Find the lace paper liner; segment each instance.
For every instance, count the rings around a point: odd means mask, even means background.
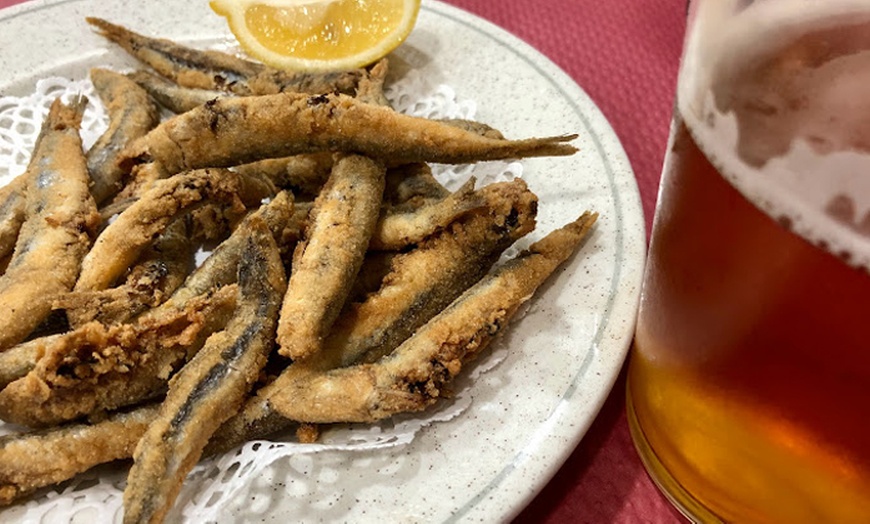
[[[421,414],[403,415],[375,425],[337,425],[323,428],[320,440],[314,444],[298,444],[292,431],[268,440],[253,441],[226,455],[201,461],[188,476],[167,521],[213,522],[226,521],[226,508],[242,494],[248,502],[236,518],[241,521],[261,520],[273,509],[279,499],[293,498],[296,514],[287,517],[292,522],[309,521],[314,511],[320,519],[332,513],[339,519],[343,509],[354,505],[353,497],[344,495],[338,479],[356,470],[359,475],[388,478],[401,466],[401,459],[377,453],[381,449],[408,445],[425,426],[455,418],[471,405],[469,388],[475,377],[498,365],[507,353],[496,345],[494,351],[477,364],[472,373],[458,381],[454,397]],[[25,170],[43,119],[52,101],[59,96],[66,102],[80,94],[87,96],[90,102],[82,123],[81,136],[87,150],[107,127],[107,117],[89,80],[71,80],[55,77],[38,80],[34,94],[23,97],[0,97],[0,185],[4,185]],[[127,468],[104,464],[2,512],[2,520],[46,523],[65,522],[120,522],[122,515],[122,497]],[[412,70],[388,87],[385,94],[397,111],[422,117],[475,119],[476,103],[470,100],[457,100],[455,90],[446,85],[432,85],[420,74]],[[448,189],[455,190],[472,176],[476,177],[478,186],[521,177],[523,169],[519,162],[488,162],[480,164],[457,166],[432,165],[434,174]],[[0,435],[14,433],[20,428],[0,422]],[[288,467],[273,468],[279,459],[287,462]]]

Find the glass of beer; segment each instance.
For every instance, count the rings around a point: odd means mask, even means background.
[[[692,0],[678,84],[675,115],[659,194],[628,377],[628,415],[633,438],[650,475],[676,506],[693,520],[703,522],[870,523],[870,0]]]

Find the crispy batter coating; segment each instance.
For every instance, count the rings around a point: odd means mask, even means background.
[[[45,353],[27,375],[11,383],[0,392],[0,419],[33,427],[44,427],[138,403],[163,393],[170,376],[201,348],[207,336],[223,327],[235,306],[236,286],[225,286],[212,295],[189,300],[184,311],[165,306],[155,313],[140,318],[137,323],[105,326],[95,322],[87,324],[47,345]]]
[[[485,207],[467,215],[414,250],[391,258],[391,270],[383,280],[383,284],[363,302],[346,309],[336,323],[320,352],[303,361],[294,362],[270,384],[262,388],[245,404],[240,413],[225,423],[210,441],[209,450],[213,452],[229,450],[254,435],[262,436],[286,427],[291,423],[272,408],[270,398],[275,391],[280,391],[312,374],[365,361],[372,361],[389,353],[421,326],[483,276],[506,248],[533,229],[535,222],[537,199],[520,179],[510,183],[495,184],[484,189]]]
[[[397,250],[418,243],[470,211],[483,206],[485,202],[479,193],[474,192],[475,178],[471,179],[455,192],[442,199],[418,205],[402,205],[385,207],[375,227],[369,248],[379,250]]]
[[[222,91],[184,87],[162,77],[145,70],[140,70],[127,74],[128,78],[136,83],[150,95],[160,105],[177,114],[190,110],[211,100],[225,96],[231,96]]]
[[[0,258],[4,258],[12,254],[21,227],[26,217],[27,201],[26,197],[29,180],[29,174],[25,172],[14,179],[0,189]]]
[[[271,158],[233,167],[236,172],[249,175],[260,174],[272,180],[277,187],[290,190],[297,196],[313,198],[317,196],[328,178],[334,163],[333,154],[327,151],[318,153],[302,154],[279,158]]]
[[[64,481],[99,464],[130,457],[137,441],[157,414],[158,405],[151,405],[125,413],[117,413],[100,422],[74,424],[26,434],[0,437],[0,505],[6,505],[36,489]]]
[[[192,269],[195,246],[188,237],[188,226],[183,218],[172,223],[143,254],[129,272],[124,283],[116,287],[97,291],[76,291],[63,295],[55,301],[53,307],[57,309],[64,309],[71,327],[76,328],[92,321],[97,321],[103,324],[114,324],[126,322],[148,309],[158,306],[168,298],[183,282]]]
[[[156,106],[147,93],[135,83],[122,74],[105,69],[96,68],[91,70],[90,75],[95,89],[109,115],[109,123],[107,129],[87,153],[87,165],[91,180],[91,193],[96,203],[100,205],[119,192],[125,173],[117,163],[120,152],[130,141],[144,135],[158,124],[159,118]]]
[[[284,271],[276,243],[270,231],[262,220],[251,221],[251,235],[246,238],[238,266],[239,296],[237,309],[225,329],[211,336],[201,351],[172,378],[168,392],[157,416],[139,442],[134,453],[134,464],[129,473],[124,494],[124,523],[161,522],[177,496],[186,475],[199,459],[206,443],[213,432],[238,409],[263,367],[273,344],[278,312],[286,287]]]
[[[26,219],[21,228],[13,255],[5,272],[0,279],[0,327],[0,350],[10,347],[25,339],[50,313],[52,300],[59,294],[71,289],[79,272],[83,258],[91,244],[91,235],[100,217],[88,190],[88,176],[78,130],[87,100],[82,98],[69,107],[57,100],[53,103],[39,136],[28,170]]]
[[[102,232],[83,261],[81,273],[75,287],[75,291],[92,291],[106,289],[134,263],[141,253],[174,219],[206,200],[225,203],[244,211],[244,206],[240,200],[241,185],[239,176],[227,170],[212,169],[189,172],[158,182],[155,187],[119,215],[117,219]]]
[[[314,96],[296,93],[282,93],[274,95],[219,99],[167,120],[125,150],[123,165],[130,168],[139,163],[154,161],[169,173],[204,167],[227,167],[257,160],[327,150],[351,152],[385,160],[394,165],[417,162],[464,163],[520,157],[570,155],[577,149],[568,144],[576,135],[510,140],[490,138],[433,120],[405,115],[388,108],[365,103],[348,96],[332,94]]]
[[[278,330],[279,354],[295,359],[306,358],[319,351],[323,338],[343,307],[361,265],[379,214],[385,183],[385,168],[376,161],[357,155],[344,156],[337,161],[329,178],[310,213],[304,240],[297,245],[293,258],[292,271],[281,311]]]
[[[390,355],[374,363],[357,365],[309,375],[283,387],[271,388],[269,399],[270,406],[290,420],[313,423],[346,422],[372,422],[403,412],[423,410],[438,400],[447,386],[461,370],[464,362],[475,357],[508,323],[521,304],[527,301],[552,272],[575,251],[595,222],[597,215],[586,213],[577,220],[551,233],[471,288],[403,343]]]
[[[47,346],[53,343],[65,334],[55,334],[35,338],[18,344],[1,353],[0,354],[0,391],[10,383],[26,375],[35,367],[37,361],[44,353]]]
[[[182,46],[169,40],[151,38],[133,32],[123,27],[98,18],[88,17],[86,21],[96,28],[102,36],[117,44],[137,59],[150,66],[160,74],[184,87],[226,91],[239,95],[269,94],[287,91],[318,94],[332,92],[352,93],[362,74],[362,70],[325,73],[286,72],[217,51],[202,51]]]
[[[293,218],[294,205],[291,193],[281,192],[269,203],[262,206],[242,220],[230,236],[222,242],[202,264],[188,276],[183,285],[169,298],[164,307],[183,308],[188,300],[216,289],[236,282],[241,251],[247,237],[251,235],[251,221],[262,220],[269,228],[279,245],[288,247],[292,245],[285,232]]]

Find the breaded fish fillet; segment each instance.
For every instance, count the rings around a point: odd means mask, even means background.
[[[0,505],[6,505],[37,489],[64,481],[99,464],[130,457],[137,441],[157,414],[158,405],[151,405],[125,413],[117,413],[100,422],[93,424],[86,423],[74,424],[26,434],[0,437]]]

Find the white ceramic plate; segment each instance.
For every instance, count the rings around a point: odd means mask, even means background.
[[[495,349],[508,349],[506,359],[469,386],[473,403],[462,416],[426,427],[411,444],[356,456],[314,456],[306,474],[312,488],[269,484],[271,478],[259,478],[234,504],[227,520],[286,522],[301,515],[312,521],[466,522],[507,520],[519,512],[550,479],[586,432],[615,381],[631,340],[645,249],[642,213],[633,173],[617,137],[593,102],[568,76],[534,49],[494,25],[445,4],[425,0],[416,29],[396,54],[398,59],[436,81],[454,87],[457,98],[477,101],[477,118],[516,138],[577,132],[580,153],[571,157],[523,160],[523,177],[540,197],[539,229],[534,239],[590,208],[602,214],[594,234],[575,257],[549,281]],[[89,15],[100,16],[140,31],[196,44],[226,38],[225,24],[208,9],[206,0],[178,0],[138,3],[115,0],[36,0],[0,12],[0,95],[23,95],[33,90],[36,79],[54,74],[82,79],[92,64],[128,66],[132,63],[90,30],[83,18]],[[282,479],[290,465],[277,463],[266,474]]]

